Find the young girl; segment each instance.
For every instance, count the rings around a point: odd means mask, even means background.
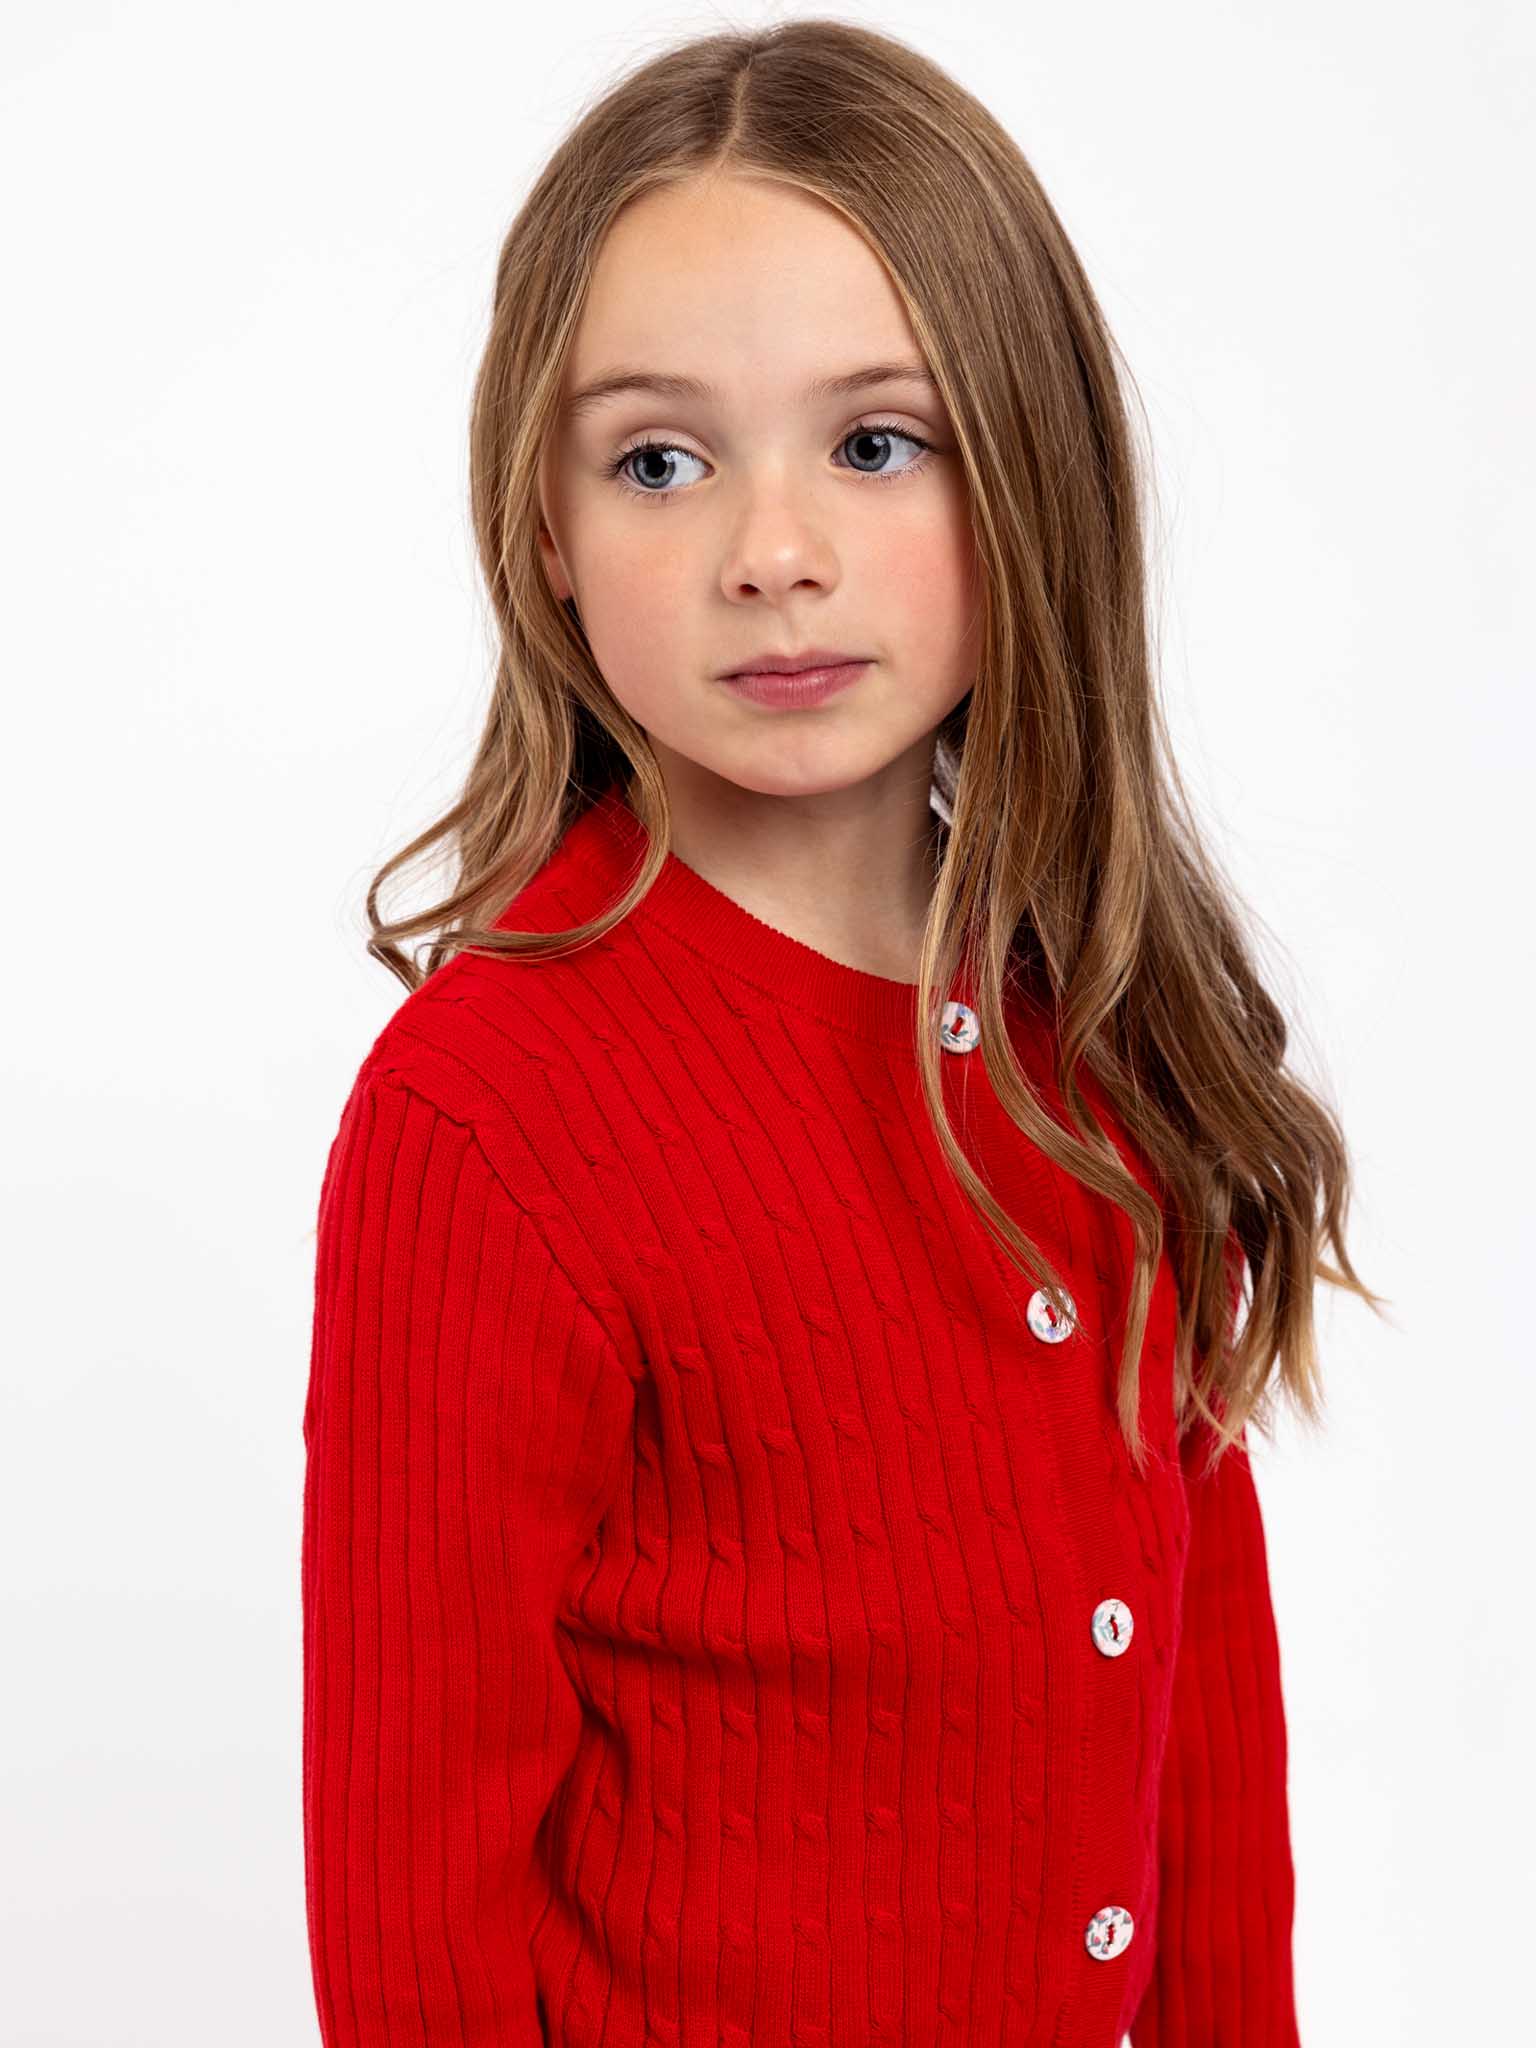
[[[641,64],[586,114],[543,172],[505,242],[472,426],[473,511],[502,645],[489,721],[461,801],[374,879],[372,947],[410,991],[367,1054],[342,1115],[321,1192],[304,1522],[304,1788],[310,1941],[321,2030],[331,2048],[982,2048],[1282,2048],[1296,2042],[1285,1728],[1265,1544],[1245,1436],[1281,1385],[1316,1420],[1312,1292],[1318,1276],[1367,1296],[1342,1246],[1349,1162],[1332,1116],[1282,1065],[1287,1033],[1178,792],[1153,685],[1133,448],[1104,318],[1030,166],[986,112],[918,53],[867,29],[805,19],[698,40]],[[456,856],[453,893],[419,917],[379,921],[380,882],[437,841]],[[395,942],[435,931],[423,972]]]

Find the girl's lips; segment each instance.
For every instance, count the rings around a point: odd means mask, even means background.
[[[791,672],[746,672],[722,678],[724,685],[749,701],[772,707],[798,708],[823,701],[855,680],[870,664],[865,661],[855,661]]]

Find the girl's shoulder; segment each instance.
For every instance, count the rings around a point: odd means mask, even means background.
[[[467,1129],[515,1194],[534,1210],[550,1202],[565,1208],[591,1170],[591,1133],[604,1123],[598,1096],[615,1044],[635,1030],[626,995],[633,964],[625,958],[629,937],[623,924],[601,938],[539,956],[529,952],[458,950],[396,1005],[356,1068],[339,1123],[371,1114],[383,1090],[405,1090],[438,1116]],[[489,925],[492,930],[545,933],[568,932],[589,921],[597,908],[590,878],[564,840]]]
[[[593,1034],[580,1015],[600,998],[579,988],[569,960],[535,962],[510,956],[484,958],[455,954],[398,1004],[357,1067],[331,1139],[320,1199],[322,1215],[351,1159],[361,1159],[378,1181],[373,1195],[402,1214],[430,1203],[436,1223],[450,1210],[458,1176],[473,1158],[549,1248],[588,1305],[603,1317],[617,1299],[610,1280],[613,1247],[604,1239],[601,1165],[606,1108],[593,1092],[594,1070],[581,1045]]]

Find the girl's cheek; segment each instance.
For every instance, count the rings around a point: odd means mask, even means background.
[[[634,624],[649,620],[660,624],[671,618],[676,621],[676,605],[688,579],[677,550],[651,549],[630,549],[596,571],[617,616]]]

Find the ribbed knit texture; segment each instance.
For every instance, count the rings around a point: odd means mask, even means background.
[[[304,1810],[310,1946],[323,2041],[337,2048],[1120,2048],[1295,2048],[1285,1725],[1262,1525],[1246,1447],[1201,1478],[1204,1434],[1173,1442],[1173,1272],[1160,1267],[1142,1368],[1144,1424],[1159,1456],[1146,1478],[1128,1463],[1113,1404],[1132,1248],[1128,1221],[1030,1146],[995,1101],[981,1050],[942,1053],[946,1096],[966,1149],[1003,1204],[1059,1263],[1077,1314],[1063,1342],[1037,1337],[1024,1314],[1032,1290],[951,1183],[917,1085],[912,988],[844,966],[768,927],[672,855],[646,903],[603,941],[543,964],[457,955],[400,1005],[363,1062],[332,1145],[320,1201],[304,1511]],[[614,789],[586,811],[500,921],[526,930],[567,928],[613,901],[640,858],[645,831]],[[1045,1023],[1016,997],[1013,1043],[1058,1117]],[[1107,1655],[1090,1623],[1106,1599],[1126,1603],[1130,1646]],[[1129,1942],[1093,1954],[1089,1923],[1114,1906],[1132,1916]],[[1142,1184],[1156,1187],[1091,1081],[1085,1089]]]

